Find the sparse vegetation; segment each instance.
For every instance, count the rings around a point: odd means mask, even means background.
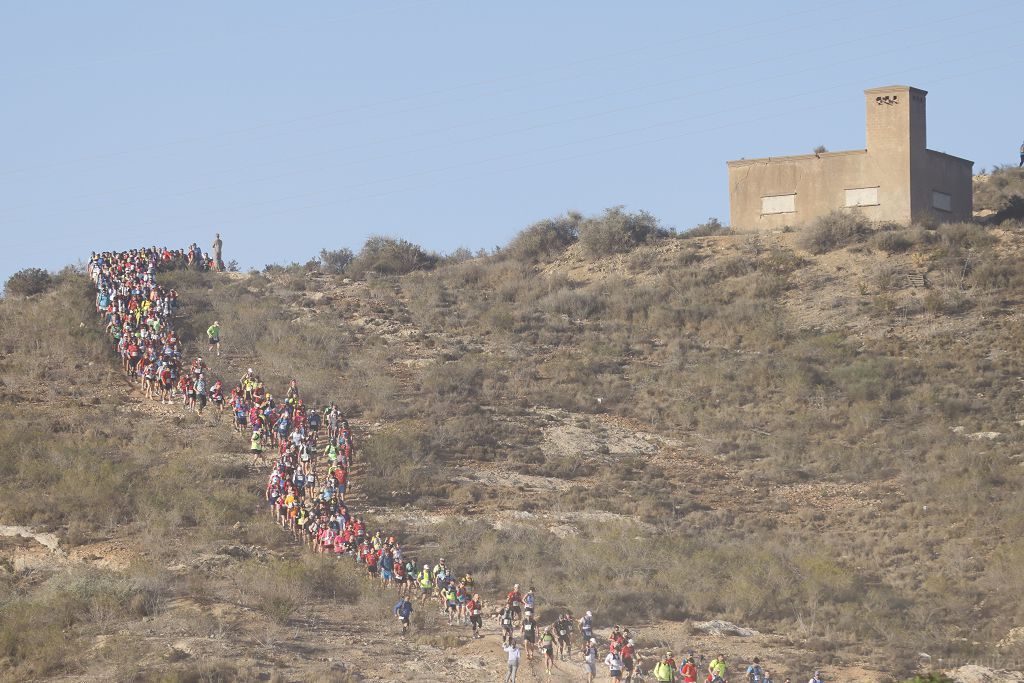
[[[433,268],[437,263],[439,257],[434,254],[429,254],[420,247],[403,239],[380,236],[372,236],[366,242],[358,254],[349,263],[346,270],[354,277],[364,277],[368,274],[381,275],[403,275],[413,271]]]
[[[803,231],[800,241],[802,247],[814,254],[822,254],[863,241],[871,230],[870,222],[858,211],[835,210],[817,219]]]
[[[588,221],[574,214],[534,224],[495,255],[434,257],[414,245],[382,241],[344,267],[345,255],[229,278],[184,271],[161,275],[182,297],[179,328],[194,346],[212,317],[220,320],[231,373],[254,364],[274,387],[296,376],[308,401],[336,398],[357,426],[359,494],[368,497],[416,555],[447,555],[491,593],[514,581],[537,584],[544,609],[594,609],[603,620],[640,621],[720,617],[804,642],[826,661],[873,661],[908,675],[921,651],[945,658],[983,655],[1024,617],[1017,598],[1024,548],[1016,539],[1024,518],[1020,497],[1019,356],[1011,305],[1024,291],[1024,272],[1015,263],[1019,226],[946,225],[934,230],[880,226],[873,232],[857,214],[835,214],[801,235],[734,236],[713,220],[675,239],[652,218],[615,209]],[[154,621],[192,633],[245,633],[252,641],[280,642],[328,617],[307,609],[311,590],[335,611],[389,608],[348,566],[296,554],[285,535],[262,519],[258,483],[227,456],[240,447],[215,419],[125,421],[136,405],[119,391],[103,336],[89,323],[91,299],[84,277],[58,276],[38,296],[0,300],[0,447],[8,475],[0,482],[0,519],[59,532],[65,549],[85,548],[128,532],[147,566],[81,574],[97,588],[78,594],[79,574],[34,575],[7,570],[0,582],[0,668],[22,678],[87,671],[97,659],[116,663],[121,677],[138,676],[157,654],[148,640],[86,648],[95,638]],[[160,659],[180,677],[255,679],[255,661]],[[183,626],[171,615],[188,601],[245,611],[233,618],[202,613]],[[418,643],[458,656],[460,637],[417,635]],[[862,244],[839,259],[802,259],[793,242],[816,255]],[[44,653],[25,649],[24,630],[55,646]],[[926,273],[924,284],[910,285],[910,273]]]
[[[669,231],[661,227],[658,220],[647,212],[630,213],[625,211],[623,207],[614,207],[606,210],[602,216],[584,219],[579,226],[579,235],[580,243],[591,256],[598,257],[630,251],[638,245],[661,239],[669,235]]]
[[[26,268],[15,273],[8,278],[4,287],[4,293],[8,296],[29,296],[41,293],[47,290],[53,284],[53,276],[45,270],[38,268]]]

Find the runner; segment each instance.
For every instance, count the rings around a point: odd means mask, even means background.
[[[563,662],[571,653],[570,635],[573,625],[573,619],[569,613],[563,613],[556,621],[554,626],[557,636],[559,659]]]
[[[511,640],[504,645],[503,650],[508,654],[507,667],[507,673],[504,679],[505,683],[516,683],[517,673],[520,661],[521,653],[520,649],[514,640]]]
[[[207,332],[209,347],[209,352],[213,353],[216,349],[216,355],[220,357],[220,326],[218,321],[214,321],[213,324],[208,327]]]
[[[623,666],[624,680],[627,683],[632,682],[635,665],[634,658],[636,650],[633,639],[628,639],[621,649],[620,654]]]
[[[554,664],[554,645],[555,641],[554,630],[552,626],[546,627],[542,636],[540,646],[544,656],[544,660],[545,670],[548,675],[551,675],[551,671]]]
[[[537,626],[536,622],[531,614],[527,614],[524,618],[521,628],[521,633],[525,646],[526,657],[528,661],[532,661],[535,647],[537,632]]]
[[[467,606],[468,611],[470,615],[470,623],[472,627],[472,638],[478,638],[483,637],[478,633],[482,626],[482,603],[479,594],[474,594],[471,600]]]
[[[683,683],[696,683],[697,681],[698,670],[693,655],[687,657],[685,661],[680,668],[680,676]]]
[[[533,587],[530,588],[523,599],[524,617],[528,617],[534,615],[535,609],[535,592]]]
[[[610,677],[617,681],[622,679],[622,664],[618,649],[615,649],[607,654],[604,661],[605,665],[609,668]]]
[[[655,665],[652,672],[659,683],[670,683],[675,681],[676,668],[671,652],[667,652]]]
[[[764,672],[760,664],[760,659],[756,656],[746,670],[746,679],[747,683],[763,683],[764,676]]]
[[[412,604],[406,597],[401,597],[393,609],[394,614],[399,618],[402,624],[402,635],[405,636],[408,632],[410,624],[410,617],[413,610]]]
[[[593,623],[593,617],[592,612],[588,610],[583,617],[579,618],[579,627],[585,643],[588,642],[593,638],[593,631],[592,627]]]
[[[586,644],[583,652],[584,662],[588,677],[587,679],[588,683],[593,683],[596,677],[597,671],[598,648],[596,639],[592,638]]]
[[[519,584],[515,584],[512,591],[510,591],[507,597],[507,605],[511,610],[513,619],[516,620],[521,617],[521,606],[522,596]]]
[[[709,664],[708,671],[710,675],[710,679],[712,683],[722,683],[726,680],[725,678],[727,666],[724,654],[718,654]]]

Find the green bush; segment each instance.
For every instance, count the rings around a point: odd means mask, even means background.
[[[871,230],[870,223],[860,211],[848,211],[836,210],[814,220],[802,233],[799,240],[799,246],[815,254],[822,254],[863,241]]]
[[[28,268],[19,271],[10,276],[5,283],[4,291],[7,296],[29,296],[41,293],[49,289],[54,281],[53,276],[45,270],[38,268]]]
[[[669,235],[669,231],[661,227],[657,218],[644,211],[633,213],[626,212],[622,206],[608,208],[601,216],[589,218],[583,221],[579,228],[579,238],[582,245],[591,256],[603,256],[630,251],[641,244],[663,238]]]

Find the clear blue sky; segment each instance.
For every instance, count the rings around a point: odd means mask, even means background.
[[[0,118],[4,142],[0,162],[1,278],[27,265],[54,268],[86,258],[92,249],[198,242],[208,248],[216,230],[225,238],[225,256],[246,267],[308,259],[322,248],[359,247],[370,233],[400,236],[435,250],[493,248],[535,220],[570,210],[592,213],[617,204],[653,212],[668,226],[685,229],[712,216],[728,218],[727,159],[808,152],[819,143],[833,150],[864,147],[863,88],[902,82],[929,90],[929,147],[975,160],[975,170],[1014,162],[1024,131],[1021,70],[1024,57],[1024,4],[1017,0],[906,0],[739,2],[552,0],[398,0],[394,2],[66,2],[5,2],[0,9]]]

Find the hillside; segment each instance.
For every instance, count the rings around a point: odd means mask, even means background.
[[[1024,506],[1019,499],[1024,430],[1021,353],[1024,230],[1017,222],[849,232],[837,246],[807,233],[676,235],[632,227],[630,240],[601,239],[624,225],[612,214],[585,224],[570,216],[532,226],[498,254],[420,264],[404,275],[375,275],[380,268],[332,274],[316,263],[242,274],[165,273],[183,303],[179,325],[193,355],[210,320],[221,321],[226,354],[211,363],[226,378],[257,365],[273,387],[295,377],[307,396],[336,399],[353,422],[360,447],[355,496],[373,526],[396,531],[422,556],[442,555],[474,573],[490,599],[515,582],[536,586],[543,613],[593,610],[602,632],[612,623],[629,624],[646,655],[664,649],[726,652],[735,663],[760,654],[779,680],[821,667],[832,679],[875,681],[949,663],[983,660],[1006,667],[1024,655],[1019,601]],[[401,642],[386,612],[392,603],[347,566],[308,556],[271,522],[260,501],[265,473],[246,468],[245,442],[213,411],[201,417],[145,400],[126,384],[96,325],[86,278],[66,272],[42,294],[0,301],[4,487],[0,521],[50,536],[2,538],[0,672],[12,681],[55,676],[71,680],[366,680],[490,680],[502,666],[494,623],[478,642],[420,610],[410,639]],[[720,618],[760,632],[747,638],[706,635],[694,624]],[[560,663],[560,674],[578,676],[577,664]]]

